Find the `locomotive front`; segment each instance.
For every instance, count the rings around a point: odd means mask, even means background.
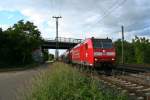
[[[116,55],[115,48],[114,47],[111,39],[93,39],[95,38],[92,39],[93,43],[94,55],[94,64],[95,66],[104,65],[109,65],[107,64],[112,65],[114,64],[116,59]]]

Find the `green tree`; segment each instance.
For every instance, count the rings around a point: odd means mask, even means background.
[[[135,38],[131,41],[133,42],[124,41],[124,57],[125,63],[130,63],[141,64],[150,63],[150,52],[149,54],[150,50],[150,44],[149,39],[147,39],[144,37],[138,38],[140,37],[135,36]],[[117,62],[119,63],[121,62],[122,52],[121,54],[122,50],[122,45],[121,41],[122,42],[120,38],[119,40],[115,41],[115,45],[117,54]]]
[[[132,44],[133,43],[127,42],[129,41],[124,41],[124,62],[126,63],[130,63],[134,62],[135,58],[134,60],[134,48]],[[115,45],[117,54],[117,62],[120,63],[121,63],[122,59],[122,42],[120,38],[119,40],[115,41]]]
[[[2,32],[0,32],[0,42],[2,43],[1,45],[0,52],[2,55],[0,59],[2,61],[6,64],[14,64],[12,65],[21,64],[27,64],[32,62],[32,53],[35,49],[39,48],[42,42],[42,39],[40,35],[40,32],[34,24],[30,22],[29,21],[25,22],[22,20],[19,21],[19,22],[13,25],[13,27],[8,28],[6,31]]]
[[[148,60],[150,56],[149,54],[150,48],[149,43],[149,39],[147,39],[144,37],[138,38],[140,37],[135,36],[135,39],[131,40],[133,41],[133,44],[135,49],[135,53],[136,63],[142,64],[143,63],[149,63],[149,60]]]

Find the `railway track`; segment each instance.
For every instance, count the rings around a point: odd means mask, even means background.
[[[128,98],[131,100],[150,100],[150,69],[144,67],[144,68],[137,66],[139,67],[133,66],[135,67],[128,66],[124,66],[122,65],[113,70],[111,74],[108,72],[110,74],[105,73],[104,71],[94,70],[88,69],[84,70],[80,67],[83,70],[80,70],[81,74],[85,75],[85,76],[94,78],[94,79],[98,80],[107,86],[111,88],[119,89],[117,90],[120,91],[124,93],[126,93],[126,95],[130,97]],[[79,66],[78,67],[79,69]]]
[[[135,65],[123,64],[121,64],[116,67],[118,71],[119,70],[123,70],[134,73],[140,72],[144,73],[142,72],[150,72],[150,64],[149,66],[147,65],[148,66],[141,65],[137,65],[133,64]]]
[[[84,75],[88,76],[100,81],[101,82],[102,82],[107,85],[109,86],[107,87],[112,87],[117,89],[123,92],[127,93],[127,94],[131,100],[150,100],[150,85],[145,83],[144,83],[134,80],[134,77],[130,76],[123,76],[125,75],[119,76],[115,76],[117,75],[113,76],[99,75],[92,73],[93,74],[89,73],[84,73]]]
[[[87,72],[81,72],[83,75],[94,78],[94,79],[98,80],[103,83],[107,85],[107,86],[111,88],[115,88],[125,93],[129,96],[130,100],[150,100],[150,73],[133,73],[126,71],[128,72],[123,72],[119,70],[116,70],[115,72],[110,75],[105,75],[100,72],[96,71],[92,72],[93,71]]]

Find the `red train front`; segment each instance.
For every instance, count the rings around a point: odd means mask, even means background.
[[[114,47],[111,39],[92,39],[93,43],[94,55],[93,54],[94,58],[94,66],[96,66],[103,65],[101,66],[108,65],[106,66],[111,65],[112,68],[112,66],[115,62],[116,58],[116,54],[115,49]]]
[[[115,49],[112,43],[112,40],[107,38],[105,39],[89,38],[90,39],[86,39],[84,42],[77,45],[73,48],[71,49],[70,54],[71,57],[69,58],[72,63],[75,63],[89,66],[96,67],[100,67],[100,65],[107,65],[105,64],[113,65],[115,62],[116,56]]]

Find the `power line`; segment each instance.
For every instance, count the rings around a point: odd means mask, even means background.
[[[107,11],[103,16],[97,23],[102,21],[106,16],[110,15],[113,11],[114,10],[118,8],[124,4],[127,0],[123,0],[117,4]]]
[[[99,23],[100,24],[104,18],[111,14],[113,11],[114,10],[115,10],[124,4],[127,0],[122,0],[122,1],[118,3],[116,1],[115,3],[115,7],[114,5],[113,7],[114,3],[111,8],[107,10],[101,18],[101,19],[97,21],[94,25],[97,24]],[[91,26],[89,28],[93,26],[93,25],[89,25]],[[117,1],[118,1],[119,0],[117,0]]]

